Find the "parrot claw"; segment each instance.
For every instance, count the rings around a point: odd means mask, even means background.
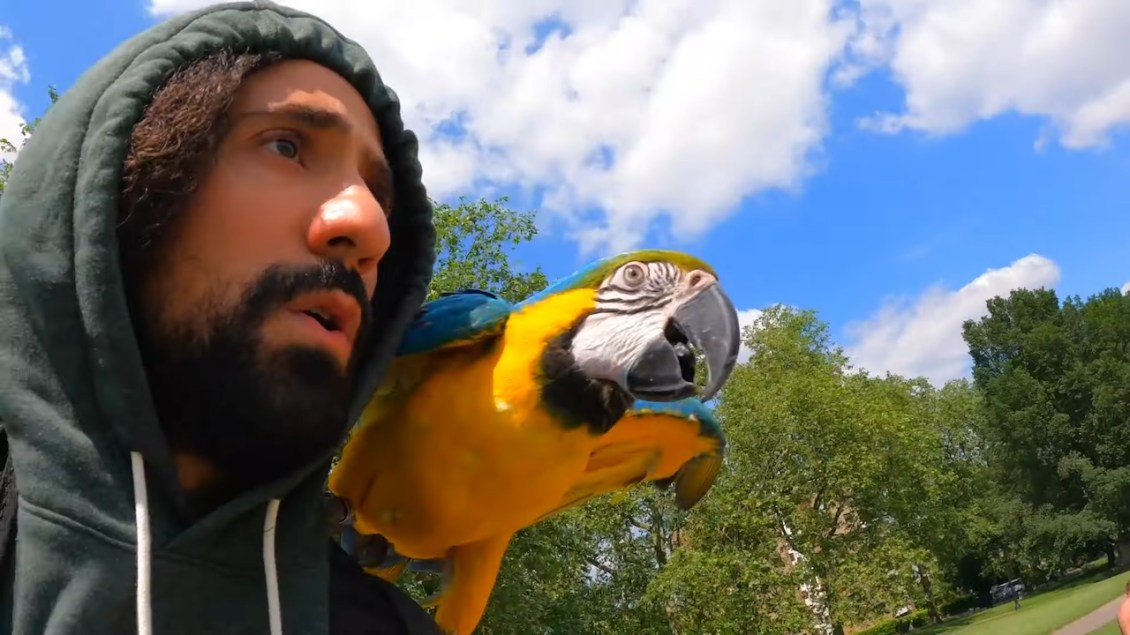
[[[425,609],[432,609],[437,608],[442,600],[442,592],[438,592],[424,599],[420,602],[420,606]]]
[[[338,505],[331,503],[330,508],[332,533],[336,535],[339,546],[364,569],[382,569],[392,567],[408,559],[396,553],[385,536],[378,534],[362,534],[355,529],[354,516],[346,501],[333,496]],[[344,518],[335,521],[335,514],[345,512]]]
[[[323,493],[323,499],[329,528],[332,534],[337,535],[343,525],[350,519],[352,511],[347,500],[339,497],[329,491]]]

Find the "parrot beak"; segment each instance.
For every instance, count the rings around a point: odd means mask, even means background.
[[[694,396],[697,390],[693,382],[695,365],[694,349],[705,355],[708,372],[708,383],[699,398],[709,400],[715,396],[729,377],[736,363],[741,343],[737,312],[732,302],[712,276],[707,276],[705,282],[696,285],[687,299],[679,303],[668,323],[663,336],[652,341],[631,367],[627,376],[628,390],[638,398],[656,401],[675,401]]]

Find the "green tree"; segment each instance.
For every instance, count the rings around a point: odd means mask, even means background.
[[[961,569],[963,557],[979,549],[985,524],[977,497],[985,487],[987,471],[979,430],[982,426],[982,409],[979,396],[969,381],[962,379],[950,381],[938,389],[920,378],[905,384],[912,394],[908,408],[913,412],[914,448],[916,466],[910,486],[900,491],[911,498],[901,500],[896,511],[899,530],[923,559],[914,566],[914,578],[921,587],[931,619],[936,622],[941,618],[940,603],[953,598],[951,591],[966,593],[975,592],[974,588],[962,589]]]
[[[506,207],[507,198],[503,197],[493,202],[484,200],[469,202],[462,198],[454,206],[441,203],[435,205],[434,220],[437,236],[437,259],[429,299],[443,293],[469,288],[491,291],[510,301],[522,300],[545,287],[548,282],[540,267],[528,272],[520,272],[511,261],[512,250],[519,245],[530,241],[537,235],[536,216],[533,212],[517,212]]]
[[[722,395],[718,410],[731,445],[725,476],[703,504],[703,514],[694,514],[688,529],[695,546],[671,562],[709,557],[748,582],[760,601],[736,603],[724,623],[760,625],[752,630],[791,632],[800,629],[828,633],[871,621],[927,594],[915,573],[933,566],[933,559],[917,535],[927,528],[939,528],[921,494],[928,486],[942,489],[946,483],[937,473],[943,462],[943,443],[924,403],[925,383],[892,376],[879,378],[855,371],[814,312],[776,307],[766,311],[746,334],[746,342],[753,352],[750,362],[737,368]],[[732,592],[732,578],[715,575],[700,582],[702,598],[723,598]],[[728,605],[695,607],[717,613]]]
[[[1013,495],[1028,506],[1021,525],[1019,516],[1005,521],[1026,528],[1023,540],[1012,531],[1014,543],[1029,552],[1014,559],[1032,574],[1051,578],[1105,547],[1111,561],[1130,562],[1130,518],[1125,503],[1130,494],[1130,296],[1110,288],[1085,300],[1072,296],[1061,303],[1052,289],[1019,289],[988,301],[988,316],[964,324],[964,337],[970,348],[975,383],[985,402],[985,436],[989,461],[1003,496]]]

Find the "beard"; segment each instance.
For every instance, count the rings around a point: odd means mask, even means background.
[[[362,280],[356,272],[335,261],[324,261],[319,265],[300,267],[274,266],[263,273],[232,308],[183,321],[196,326],[154,324],[151,319],[147,328],[139,327],[139,342],[157,415],[173,452],[202,458],[219,470],[220,481],[202,491],[186,493],[191,508],[208,508],[250,488],[282,478],[328,453],[341,442],[350,423],[348,418],[358,361],[371,320],[371,311]],[[270,348],[264,345],[262,332],[266,320],[303,293],[338,289],[352,296],[362,308],[362,323],[346,368],[330,352],[311,345],[296,344]],[[202,333],[199,324],[208,325]]]

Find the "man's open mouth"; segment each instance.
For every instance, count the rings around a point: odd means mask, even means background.
[[[353,298],[341,292],[320,292],[311,294],[294,302],[288,307],[293,311],[301,313],[315,320],[326,332],[344,335],[347,340],[354,341],[359,331],[363,317],[361,308]]]
[[[341,330],[336,319],[331,315],[319,309],[312,309],[303,312],[317,321],[328,331],[332,332]]]

